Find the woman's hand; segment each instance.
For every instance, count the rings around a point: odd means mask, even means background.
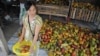
[[[29,51],[30,53],[30,54],[34,52],[34,48],[35,47],[31,46]]]

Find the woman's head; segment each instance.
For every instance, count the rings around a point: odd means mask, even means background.
[[[35,15],[37,12],[36,4],[32,1],[28,1],[25,3],[25,7],[29,15]]]

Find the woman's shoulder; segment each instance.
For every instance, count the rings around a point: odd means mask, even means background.
[[[42,19],[42,17],[38,15],[36,15],[37,20],[38,19]]]
[[[36,20],[37,24],[42,24],[43,23],[42,18],[41,16],[37,15],[36,16]]]

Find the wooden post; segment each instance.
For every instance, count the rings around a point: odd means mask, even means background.
[[[72,0],[69,0],[69,9],[67,18],[66,19],[68,23],[70,20],[70,14],[71,10]]]

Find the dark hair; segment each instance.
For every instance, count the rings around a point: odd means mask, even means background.
[[[29,10],[29,8],[33,5],[36,9],[37,11],[36,3],[33,1],[27,1],[25,4],[25,9],[28,10]]]

